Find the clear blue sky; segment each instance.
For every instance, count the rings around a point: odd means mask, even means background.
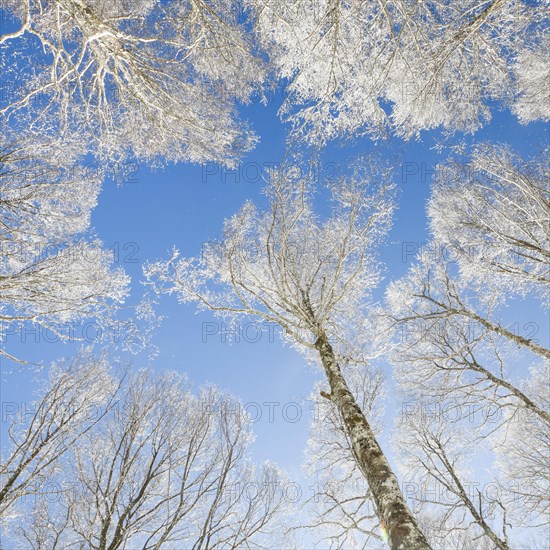
[[[241,108],[243,116],[251,121],[261,140],[257,147],[243,159],[235,175],[216,165],[177,165],[156,172],[139,165],[127,179],[135,180],[122,185],[106,182],[93,217],[93,227],[106,246],[118,251],[118,260],[132,277],[132,294],[129,304],[138,303],[141,293],[141,268],[144,261],[166,258],[175,244],[185,256],[198,255],[205,242],[216,240],[220,235],[224,218],[234,213],[246,199],[263,201],[258,173],[267,165],[279,162],[284,151],[285,129],[276,114],[282,97],[275,95],[266,107],[258,103]],[[156,369],[172,369],[186,372],[197,386],[205,382],[212,382],[229,389],[246,403],[255,423],[257,438],[253,448],[254,458],[275,460],[298,480],[308,433],[309,403],[305,400],[320,373],[307,366],[297,353],[284,346],[268,327],[244,326],[247,332],[239,343],[223,343],[221,333],[212,334],[218,321],[207,313],[196,314],[194,306],[182,306],[172,297],[163,297],[159,304],[159,312],[167,317],[155,334],[153,344],[159,348],[159,356],[150,361],[146,354],[122,356],[138,367],[151,366]],[[436,163],[446,158],[448,150],[440,155],[432,149],[440,136],[438,132],[424,133],[421,141],[393,141],[390,147],[363,138],[352,145],[328,147],[321,160],[321,177],[330,175],[352,154],[380,147],[387,154],[396,154],[405,166],[396,170],[396,182],[399,186],[398,209],[388,243],[380,253],[386,267],[386,282],[403,275],[414,259],[402,256],[427,240],[425,207],[430,188],[430,172]],[[519,153],[526,155],[535,150],[538,143],[548,139],[548,127],[543,124],[519,125],[508,112],[494,112],[493,121],[474,136],[457,135],[448,142],[490,140],[510,143]],[[43,364],[74,352],[76,345],[49,343],[29,332],[24,343],[20,334],[8,336],[6,347],[9,352]],[[3,359],[2,401],[25,401],[31,398],[33,367],[15,367]],[[517,318],[534,321],[540,326],[539,339],[548,344],[548,319],[536,303],[518,304],[510,313],[510,322]],[[389,392],[388,410],[392,411],[396,404]],[[294,423],[299,410],[289,402],[300,404],[301,417]],[[93,326],[88,335],[93,340]],[[382,295],[384,284],[377,295]]]

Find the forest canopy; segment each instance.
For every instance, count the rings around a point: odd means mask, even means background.
[[[548,2],[523,0],[0,0],[0,354],[1,382],[0,535],[3,548],[69,549],[280,549],[535,550],[550,546],[550,363],[548,305],[550,274],[550,208],[548,138],[550,76]]]

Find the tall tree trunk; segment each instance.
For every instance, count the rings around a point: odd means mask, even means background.
[[[330,398],[337,407],[347,430],[358,465],[367,481],[375,503],[377,516],[388,535],[390,547],[394,550],[429,550],[430,546],[406,503],[399,486],[398,481],[380,447],[368,422],[349,389],[337,362],[332,348],[324,331],[315,342],[315,346],[319,353],[330,385],[331,393]]]

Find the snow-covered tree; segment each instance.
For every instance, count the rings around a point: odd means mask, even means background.
[[[264,212],[249,202],[225,223],[223,240],[219,245],[207,248],[200,258],[179,258],[176,252],[169,261],[146,265],[145,273],[158,292],[174,294],[183,302],[196,302],[201,307],[229,316],[250,315],[280,325],[289,341],[321,363],[329,385],[328,398],[341,417],[357,466],[368,483],[380,523],[394,549],[429,548],[403,498],[397,479],[378,443],[370,424],[349,387],[339,363],[346,357],[361,363],[366,356],[361,339],[362,317],[368,302],[369,292],[378,283],[380,276],[374,253],[390,224],[393,207],[391,171],[375,157],[357,162],[354,173],[329,183],[333,201],[331,215],[323,220],[313,209],[312,196],[314,176],[289,160],[272,174],[266,191],[270,207]]]
[[[48,373],[48,380],[37,398],[23,403],[6,403],[2,413],[9,424],[7,438],[3,438],[2,459],[0,465],[0,517],[2,521],[17,517],[16,508],[17,503],[40,493],[45,480],[55,472],[62,457],[90,430],[98,423],[114,404],[118,383],[111,375],[107,361],[103,358],[94,358],[86,351],[71,360],[62,360],[52,365]]]
[[[550,37],[546,34],[541,41],[535,41],[519,53],[514,67],[519,95],[511,108],[522,124],[538,120],[549,121],[550,89]]]
[[[310,398],[315,406],[308,443],[306,469],[309,481],[314,489],[314,493],[307,503],[307,520],[300,526],[301,530],[306,529],[322,547],[367,549],[386,548],[385,533],[375,512],[373,499],[366,482],[354,459],[351,441],[341,417],[331,402],[325,398],[325,384],[318,383]],[[384,384],[382,373],[371,366],[367,368],[342,361],[340,366],[348,384],[362,411],[367,415],[376,436],[382,431],[382,420],[384,393]]]
[[[437,516],[440,523],[439,532],[444,534],[438,545],[437,532],[433,534],[427,530],[434,548],[449,548],[449,537],[457,533],[467,532],[472,542],[487,537],[495,549],[508,550],[510,546],[507,533],[510,526],[507,509],[500,500],[500,492],[494,478],[489,478],[494,485],[492,489],[479,473],[475,474],[473,466],[483,451],[477,432],[467,420],[460,422],[453,421],[453,416],[447,410],[447,415],[429,414],[403,415],[403,427],[399,433],[398,444],[408,495],[413,502],[413,510],[420,512],[429,505],[434,505],[442,512]]]
[[[212,160],[230,164],[253,145],[255,138],[247,126],[236,119],[235,101],[247,101],[265,72],[244,30],[245,14],[235,2],[223,0],[160,1],[156,0],[24,0],[17,2],[2,0],[0,7],[19,20],[15,31],[0,36],[1,57],[0,68],[4,85],[11,83],[0,111],[5,125],[42,128],[53,123],[55,131],[67,136],[86,129],[94,143],[93,150],[109,157],[130,154],[146,160],[156,159],[201,161]]]
[[[550,280],[550,193],[548,189],[550,170],[547,147],[526,161],[505,146],[484,143],[477,145],[469,158],[456,158],[440,166],[428,208],[431,229],[437,243],[444,247],[458,263],[462,277],[474,284],[484,281],[491,286],[510,292],[533,292],[538,288],[542,294],[548,291]]]
[[[65,323],[72,323],[85,319],[96,318],[100,321],[109,319],[115,306],[123,301],[127,293],[128,279],[121,268],[113,268],[112,252],[103,249],[99,240],[89,237],[90,213],[96,202],[102,178],[101,171],[89,171],[78,162],[82,153],[81,144],[73,140],[62,141],[29,135],[23,138],[17,138],[7,132],[0,139],[0,322],[2,332],[24,323],[32,323],[64,339],[68,336],[60,327]],[[11,357],[3,345],[0,354]]]
[[[70,451],[54,464],[55,468],[44,480],[50,494],[43,494],[18,510],[26,515],[24,521],[13,520],[9,526],[9,534],[30,548],[48,549],[86,546],[93,549],[140,548],[262,548],[284,545],[283,519],[288,510],[285,494],[285,476],[275,465],[267,463],[256,469],[249,458],[247,449],[253,438],[250,419],[238,401],[213,387],[204,388],[194,395],[185,377],[172,372],[157,375],[143,370],[115,378],[120,383],[116,396],[116,403],[88,430],[79,434]]]
[[[377,138],[390,129],[405,137],[416,135],[422,130],[440,127],[447,131],[474,131],[490,118],[490,104],[513,105],[522,122],[544,118],[548,105],[543,85],[548,77],[548,67],[544,65],[545,3],[524,2],[520,0],[469,0],[434,2],[391,1],[293,0],[248,0],[257,10],[257,31],[279,77],[289,79],[288,96],[281,110],[283,117],[290,119],[298,136],[316,143],[323,143],[335,137],[363,132]]]
[[[420,504],[435,504],[444,509],[442,531],[448,534],[462,530],[472,541],[485,536],[498,548],[513,547],[513,541],[523,537],[522,529],[547,526],[549,471],[541,465],[548,461],[548,438],[550,434],[550,387],[548,383],[549,350],[532,336],[535,323],[522,319],[521,308],[516,308],[516,324],[506,321],[511,298],[516,300],[547,295],[550,245],[548,194],[545,184],[546,167],[539,158],[525,163],[503,146],[480,145],[466,162],[454,159],[438,168],[433,194],[428,207],[433,243],[403,279],[391,284],[388,290],[388,317],[396,329],[397,340],[393,356],[397,378],[405,395],[404,412],[397,436],[411,475],[420,486],[432,481],[445,491],[445,499],[433,499],[433,489],[421,491]],[[468,469],[474,448],[478,456],[494,464],[492,475]],[[499,496],[465,492],[463,482],[495,485]]]
[[[548,469],[548,462],[550,451],[550,430],[548,418],[544,418],[528,407],[522,407],[508,413],[511,418],[506,431],[499,433],[496,442],[500,450],[497,462],[501,483],[507,489],[503,494],[504,503],[508,505],[510,520],[520,525],[534,525],[547,526],[550,509],[550,475]],[[530,370],[524,384],[524,391],[533,397],[545,411],[550,411],[550,365],[547,361],[540,364],[535,364]]]
[[[401,474],[404,481],[405,493],[419,521],[434,548],[454,548],[453,541],[459,536],[466,548],[482,547],[506,549],[520,547],[530,539],[537,542],[532,548],[543,547],[548,544],[548,517],[550,478],[547,467],[550,430],[546,422],[524,406],[511,403],[505,409],[500,395],[488,396],[486,407],[474,401],[462,401],[449,390],[446,400],[420,399],[419,395],[405,402],[396,432],[396,439]],[[549,395],[548,368],[536,372],[535,378],[540,385],[538,393],[547,409]],[[437,528],[428,527],[431,522],[436,522]]]

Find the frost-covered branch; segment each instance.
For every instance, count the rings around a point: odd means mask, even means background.
[[[61,325],[85,319],[97,318],[99,322],[108,322],[117,306],[124,301],[127,292],[128,279],[121,268],[112,268],[113,258],[110,252],[102,248],[101,243],[89,235],[90,216],[99,194],[102,178],[101,171],[89,171],[81,164],[82,144],[74,140],[63,141],[30,135],[18,139],[8,132],[0,141],[0,247],[1,251],[0,272],[0,323],[4,331],[27,322],[40,326],[62,338]],[[7,349],[2,349],[0,353],[12,357]]]
[[[416,136],[420,131],[440,127],[449,132],[458,130],[472,132],[491,118],[490,104],[511,105],[522,122],[548,118],[548,89],[547,19],[544,4],[514,0],[468,0],[435,2],[394,0],[364,0],[349,2],[338,0],[248,0],[257,11],[256,28],[278,76],[289,80],[288,95],[281,109],[282,116],[292,122],[295,133],[303,139],[322,144],[334,138],[365,133],[379,139],[391,130],[404,137]]]
[[[20,4],[8,2],[6,10],[21,21],[20,31],[1,38],[3,78],[14,82],[0,111],[4,124],[48,130],[67,136],[87,130],[95,152],[112,159],[132,155],[147,160],[188,160],[198,162],[210,160],[231,164],[255,143],[255,138],[247,125],[236,120],[235,101],[246,101],[263,78],[263,67],[244,28],[246,16],[235,3],[203,0],[161,2],[157,0],[128,1],[124,0],[26,0]]]
[[[271,206],[263,213],[250,203],[246,203],[239,213],[225,222],[223,242],[218,247],[206,249],[201,258],[156,263],[145,267],[146,276],[158,292],[174,294],[183,302],[195,302],[201,307],[231,316],[243,314],[269,318],[279,324],[286,332],[285,338],[321,363],[331,390],[328,396],[346,431],[357,467],[368,484],[383,532],[394,550],[430,548],[401,494],[399,485],[366,417],[351,390],[339,364],[346,354],[359,361],[366,355],[367,335],[361,319],[366,312],[369,291],[379,282],[378,264],[373,258],[376,247],[388,229],[393,209],[391,171],[374,156],[358,162],[353,174],[343,176],[330,184],[333,202],[332,214],[323,220],[314,212],[312,198],[312,175],[302,174],[298,167],[285,165],[272,175],[266,191]],[[255,245],[255,254],[250,253],[251,245]]]
[[[6,491],[11,497],[12,513],[4,517],[10,538],[30,548],[45,549],[87,546],[99,550],[135,547],[151,549],[168,548],[267,548],[271,544],[285,545],[284,519],[289,511],[285,496],[286,476],[272,463],[256,468],[248,457],[248,447],[253,438],[250,419],[238,401],[213,387],[205,387],[197,394],[193,394],[185,377],[172,372],[154,375],[149,371],[128,372],[121,378],[91,356],[63,373],[61,378],[54,377],[29,426],[13,437],[14,448],[4,468],[10,482],[16,471],[25,482],[5,484]],[[108,404],[96,407],[102,398]]]

